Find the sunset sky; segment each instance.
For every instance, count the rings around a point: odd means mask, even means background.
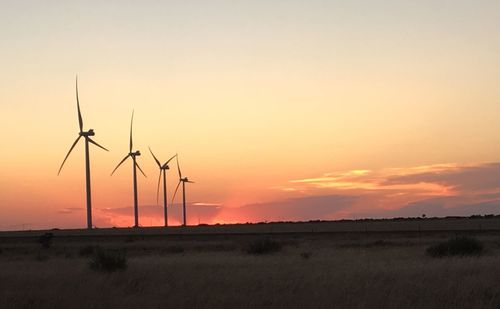
[[[111,150],[107,152],[91,147],[94,224],[100,227],[133,225],[131,162],[127,162],[111,178],[110,173],[127,152],[130,115],[135,110],[134,143],[143,155],[137,159],[148,177],[139,177],[139,210],[141,226],[162,225],[162,208],[156,205],[156,184],[159,171],[147,149],[150,145],[162,162],[177,152],[184,174],[197,183],[187,186],[188,224],[411,216],[437,216],[500,213],[500,1],[318,1],[238,1],[0,1],[0,128],[2,133],[0,157],[0,230],[52,228],[78,228],[86,226],[84,151],[83,142],[72,153],[59,177],[57,170],[78,132],[74,76],[79,78],[80,101],[85,129],[95,129],[95,140]],[[171,211],[170,224],[180,224],[180,195]],[[169,195],[173,192],[177,179],[174,168],[168,174]]]

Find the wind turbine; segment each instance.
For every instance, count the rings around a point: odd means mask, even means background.
[[[177,156],[177,154],[173,156],[167,161],[162,165],[158,159],[156,157],[152,151],[150,147],[149,148],[149,149],[152,155],[160,170],[158,181],[157,190],[157,203],[158,205],[159,196],[159,192],[161,179],[163,173],[163,196],[164,218],[164,224],[166,228],[168,225],[167,204],[167,198],[166,177],[166,171],[169,170],[169,163],[173,158]]]
[[[186,226],[186,204],[185,187],[185,183],[194,183],[193,181],[189,181],[187,177],[182,177],[181,169],[180,168],[178,155],[176,159],[177,163],[179,177],[179,181],[174,193],[172,200],[172,205],[175,198],[175,196],[178,190],[181,183],[182,183],[183,203],[183,226]]]
[[[79,103],[78,88],[78,80],[76,77],[76,95],[78,116],[79,126],[79,135],[72,145],[66,156],[63,161],[58,172],[58,176],[59,175],[67,159],[74,148],[79,141],[82,136],[85,140],[85,152],[86,174],[86,192],[87,214],[87,228],[91,230],[93,226],[92,223],[91,187],[90,170],[89,145],[91,143],[98,147],[108,151],[108,150],[91,139],[90,137],[95,135],[94,129],[90,129],[87,131],[83,131],[83,121],[82,117]]]
[[[130,135],[129,152],[120,162],[115,168],[111,174],[112,176],[120,165],[126,161],[131,156],[133,163],[133,180],[134,202],[134,209],[135,221],[134,227],[139,227],[138,216],[138,207],[137,184],[137,167],[141,173],[146,177],[147,177],[136,161],[136,157],[141,155],[140,150],[132,151],[133,147],[132,128],[133,125],[134,111],[132,113],[130,129]]]

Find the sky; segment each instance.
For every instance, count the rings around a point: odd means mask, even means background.
[[[97,227],[133,226],[132,165],[127,161],[112,177],[110,173],[127,152],[130,116],[134,109],[134,147],[143,153],[137,160],[148,177],[138,177],[140,225],[162,225],[162,209],[156,201],[157,168],[148,150],[150,146],[162,162],[177,152],[183,173],[196,183],[187,185],[188,224],[348,219],[430,215],[434,216],[500,213],[500,42],[500,1],[404,1],[280,1],[22,1],[0,1],[0,127],[2,134],[0,157],[0,230],[52,228],[78,228],[86,226],[84,144],[78,144],[58,177],[57,170],[78,133],[74,77],[78,74],[80,101],[85,129],[95,129],[95,140],[111,151],[91,147],[91,159],[94,223]],[[170,225],[181,223],[180,195],[171,208]],[[168,172],[168,190],[170,197],[179,178],[174,168]]]

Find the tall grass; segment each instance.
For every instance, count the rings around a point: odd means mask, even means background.
[[[373,308],[498,308],[500,304],[500,286],[497,281],[500,275],[499,249],[491,245],[491,253],[480,258],[442,259],[430,259],[423,254],[427,245],[436,239],[407,239],[412,245],[396,246],[338,247],[335,242],[325,238],[311,239],[300,239],[297,247],[291,246],[278,254],[261,257],[237,250],[231,251],[204,251],[186,250],[183,254],[155,253],[141,254],[140,241],[130,243],[138,250],[127,258],[127,271],[109,272],[104,276],[88,268],[88,257],[79,257],[68,259],[53,256],[47,261],[40,263],[20,255],[15,259],[9,254],[0,256],[0,308],[110,308],[114,307],[131,308],[137,307],[148,308]],[[183,242],[184,247],[195,247],[199,242]],[[106,247],[124,246],[120,243],[106,243]],[[301,255],[305,252],[313,254],[309,259]],[[499,239],[492,239],[489,243],[495,243]],[[51,249],[42,251],[51,254]],[[73,249],[79,250],[81,244]]]
[[[96,271],[105,272],[111,272],[125,270],[127,267],[127,261],[126,254],[124,250],[113,250],[109,249],[97,248],[89,264],[90,268]]]
[[[483,251],[483,245],[480,241],[476,239],[471,237],[462,236],[460,237],[455,237],[443,242],[428,247],[426,251],[429,256],[438,258],[450,256],[479,256]]]
[[[257,239],[251,240],[247,245],[245,249],[245,251],[249,254],[254,254],[258,255],[274,253],[280,251],[282,248],[282,244],[279,242],[275,240],[268,238],[259,238]]]

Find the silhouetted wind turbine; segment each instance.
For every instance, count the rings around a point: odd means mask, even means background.
[[[126,161],[131,156],[133,163],[133,180],[134,202],[134,207],[135,223],[134,227],[139,227],[138,216],[138,207],[137,184],[137,176],[136,169],[138,168],[143,175],[147,177],[136,161],[136,157],[141,155],[140,151],[132,151],[133,147],[132,128],[133,125],[134,111],[132,113],[130,129],[130,135],[129,152],[115,168],[111,174],[112,176],[120,165]]]
[[[85,140],[85,151],[86,173],[86,191],[87,213],[87,225],[88,229],[92,229],[92,217],[91,194],[90,171],[89,144],[91,143],[104,150],[109,151],[108,150],[91,139],[90,137],[95,135],[94,129],[89,129],[89,131],[83,131],[83,121],[80,109],[78,91],[78,80],[76,77],[76,95],[78,116],[79,126],[79,135],[72,145],[66,156],[63,161],[58,172],[58,176],[59,175],[67,159],[74,148],[79,141],[82,136]]]
[[[173,156],[167,161],[162,165],[158,159],[156,157],[152,151],[150,147],[149,148],[149,149],[152,155],[160,170],[158,181],[157,190],[157,203],[158,205],[159,195],[159,191],[161,179],[163,173],[163,196],[164,218],[164,224],[166,228],[168,225],[167,202],[167,197],[166,176],[166,171],[170,169],[169,168],[168,164],[173,158],[177,156],[177,154]]]
[[[175,198],[175,196],[178,190],[181,183],[182,183],[183,203],[183,226],[186,226],[186,204],[185,187],[185,183],[195,183],[191,181],[189,181],[187,177],[182,177],[181,169],[180,168],[178,155],[176,159],[177,163],[179,178],[179,182],[175,190],[172,200],[172,205]]]

